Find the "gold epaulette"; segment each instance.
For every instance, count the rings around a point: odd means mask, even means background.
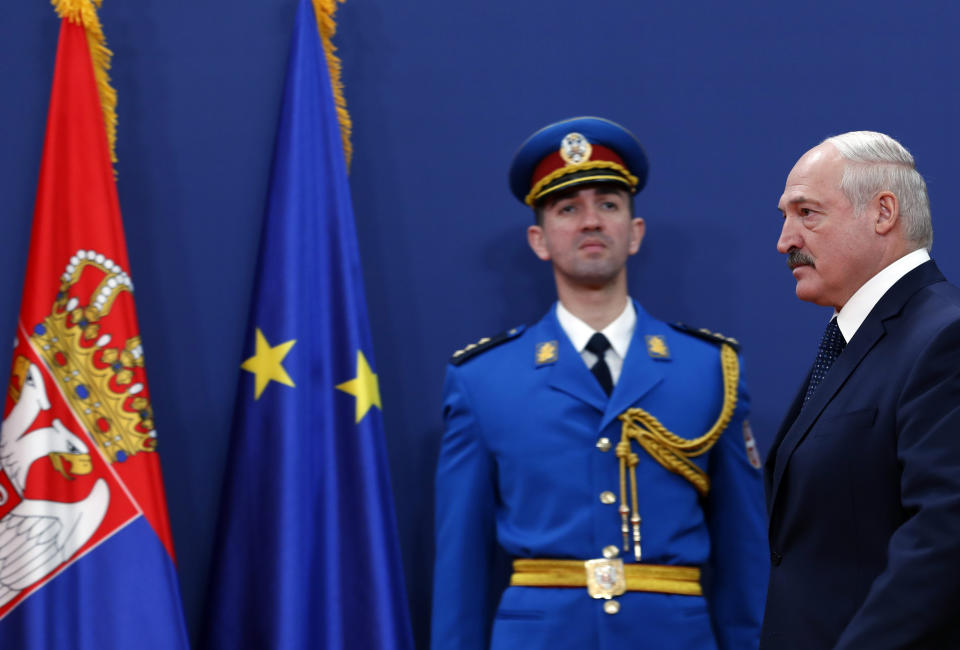
[[[722,334],[711,331],[705,328],[695,328],[680,322],[674,322],[669,325],[677,330],[714,343],[727,344],[734,348],[734,350],[739,350],[740,344],[738,340],[732,337],[728,337]]]
[[[450,359],[451,364],[457,366],[481,353],[516,337],[520,335],[525,328],[524,326],[519,326],[491,337],[485,337],[454,352]]]

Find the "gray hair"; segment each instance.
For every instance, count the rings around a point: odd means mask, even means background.
[[[916,169],[914,159],[907,149],[891,137],[881,133],[869,131],[854,131],[827,138],[823,142],[832,144],[847,162],[841,181],[841,188],[854,207],[856,213],[860,213],[871,199],[880,191],[889,190],[897,196],[901,216],[903,220],[905,237],[919,248],[931,249],[933,236],[928,194],[924,180]]]

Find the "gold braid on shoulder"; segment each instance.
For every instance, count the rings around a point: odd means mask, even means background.
[[[633,531],[634,551],[637,561],[640,561],[640,520],[638,509],[636,478],[636,467],[640,458],[632,450],[631,440],[635,440],[656,460],[665,468],[685,478],[692,483],[701,496],[706,496],[710,487],[709,477],[690,459],[703,454],[710,450],[731,420],[737,404],[737,389],[739,378],[739,364],[737,354],[729,344],[721,344],[721,355],[724,392],[721,410],[713,426],[703,435],[693,439],[683,438],[669,431],[655,416],[640,408],[630,408],[617,417],[623,422],[621,439],[615,450],[620,464],[621,520],[625,551],[629,549],[629,537],[628,514]],[[632,511],[627,504],[627,470],[629,466]]]

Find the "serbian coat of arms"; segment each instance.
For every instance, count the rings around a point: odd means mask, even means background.
[[[137,476],[154,463],[156,436],[143,366],[143,355],[134,317],[131,278],[120,265],[94,250],[78,250],[65,264],[55,296],[47,295],[45,312],[29,306],[43,303],[43,296],[25,297],[13,352],[13,360],[0,437],[0,618],[42,585],[142,513],[137,497]]]

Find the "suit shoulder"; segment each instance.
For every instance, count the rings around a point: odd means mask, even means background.
[[[477,356],[506,342],[517,338],[524,331],[525,326],[521,325],[506,331],[490,337],[484,337],[474,343],[469,344],[463,348],[454,352],[449,361],[453,366],[458,366]]]
[[[668,323],[673,328],[678,331],[685,334],[717,344],[725,344],[729,345],[735,350],[739,352],[740,348],[740,344],[738,340],[734,338],[702,328],[698,328],[679,322]]]

